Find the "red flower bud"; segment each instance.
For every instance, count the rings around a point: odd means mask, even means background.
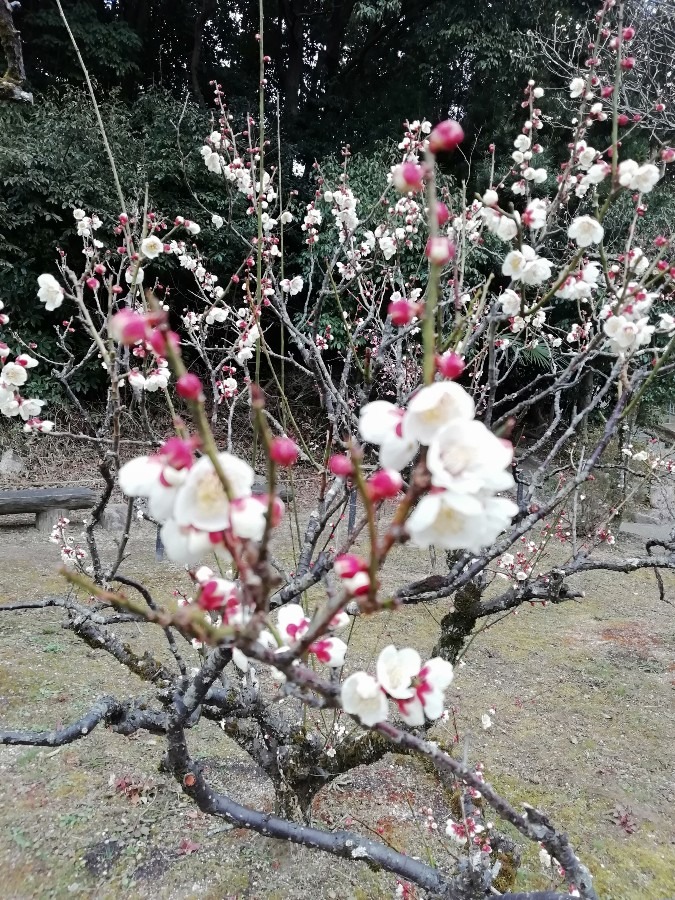
[[[415,163],[409,162],[405,162],[395,168],[392,177],[392,181],[395,187],[400,193],[419,192],[423,190],[423,170],[421,166]]]
[[[441,202],[437,202],[436,209],[437,222],[439,227],[441,227],[446,224],[450,217],[449,211],[445,203]]]
[[[464,359],[458,354],[452,351],[449,351],[436,357],[436,366],[438,371],[446,378],[453,380],[459,377],[465,369],[466,365]]]
[[[148,330],[147,323],[144,317],[130,309],[123,309],[113,316],[109,324],[109,334],[115,340],[126,345],[132,345],[145,338]]]
[[[621,60],[620,64],[622,69],[626,70],[630,70],[634,68],[636,63],[635,57],[627,56]]]
[[[383,469],[376,472],[368,479],[367,484],[369,498],[375,502],[396,497],[403,487],[403,480],[398,472],[394,470],[387,470]]]
[[[368,567],[367,562],[354,554],[343,554],[336,557],[334,561],[334,570],[337,576],[341,578],[351,578],[359,572],[367,571]]]
[[[427,242],[425,249],[425,253],[428,259],[434,264],[441,266],[447,264],[455,255],[455,247],[451,240],[444,236],[438,236],[436,237],[430,237]]]
[[[635,28],[630,26],[624,28],[622,32],[622,36],[625,41],[629,41],[633,39],[636,33]]]
[[[176,386],[177,392],[183,399],[200,402],[204,400],[204,396],[201,381],[198,376],[193,373],[187,372],[182,375],[177,379]]]
[[[354,470],[352,461],[348,456],[336,454],[331,456],[328,463],[328,467],[331,473],[339,477],[347,477],[352,475]]]
[[[295,464],[299,455],[299,451],[297,446],[294,441],[287,437],[275,437],[271,443],[269,453],[270,458],[277,464],[284,467],[289,467]]]
[[[629,123],[630,119],[628,115],[622,113],[618,115],[617,119],[619,126],[624,127]]]
[[[149,336],[149,343],[157,356],[167,356],[167,340],[169,340],[174,349],[178,352],[180,344],[180,338],[174,331],[161,331],[155,328]]]
[[[464,140],[464,133],[462,128],[456,120],[448,119],[438,124],[432,131],[429,138],[429,148],[434,153],[450,151],[454,150]]]
[[[418,305],[404,298],[394,301],[389,304],[387,312],[393,324],[399,326],[404,326],[410,323],[418,314]]]
[[[92,290],[96,290],[100,285],[99,281],[95,277],[90,277],[86,279],[86,285]]]
[[[661,158],[665,163],[670,163],[675,161],[675,148],[668,147],[661,150]]]

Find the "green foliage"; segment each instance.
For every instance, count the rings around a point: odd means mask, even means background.
[[[17,330],[39,341],[46,355],[57,351],[53,316],[46,316],[36,296],[36,278],[43,272],[53,272],[57,247],[63,249],[72,268],[79,270],[82,245],[76,234],[71,210],[78,205],[99,215],[108,234],[120,212],[108,161],[87,95],[75,88],[65,88],[60,95],[51,94],[33,107],[0,106],[0,294]],[[197,152],[204,136],[212,127],[205,114],[191,103],[184,109],[166,92],[157,91],[143,95],[131,106],[113,94],[103,102],[101,110],[116,161],[123,190],[132,211],[141,209],[147,182],[152,209],[173,219],[178,213],[207,225],[211,217],[204,209],[222,212],[227,201],[216,179],[209,177]],[[228,234],[205,227],[199,245],[218,267],[238,266],[241,244],[231,245]],[[164,275],[179,310],[190,301],[180,272],[169,264]],[[181,146],[185,148],[185,161],[178,150],[176,126],[182,113]]]

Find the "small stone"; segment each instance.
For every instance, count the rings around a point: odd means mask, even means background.
[[[2,455],[0,459],[0,476],[8,476],[21,474],[25,469],[25,464],[21,458],[11,449],[7,449]]]
[[[578,743],[578,738],[574,737],[570,737],[570,740],[572,744],[577,745]]]

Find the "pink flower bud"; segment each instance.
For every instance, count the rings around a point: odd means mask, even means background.
[[[425,253],[427,257],[433,264],[441,266],[446,264],[455,257],[455,247],[448,237],[443,236],[429,237],[426,246]]]
[[[198,438],[185,439],[174,436],[166,440],[161,447],[158,454],[161,458],[163,462],[175,469],[183,469],[190,468],[194,461],[194,451],[200,442]]]
[[[184,224],[186,220],[181,216],[177,216],[174,220],[174,224],[175,226],[179,226]]]
[[[126,252],[126,247],[121,245],[116,248],[119,255],[124,255]]]
[[[351,459],[345,455],[336,454],[331,456],[328,463],[328,467],[331,473],[339,477],[347,477],[352,475],[354,470]]]
[[[622,69],[626,70],[630,70],[634,68],[636,63],[635,57],[627,56],[622,59],[620,64]]]
[[[0,360],[6,359],[10,354],[10,349],[6,343],[0,341]]]
[[[179,335],[172,331],[161,331],[155,328],[149,336],[149,343],[157,356],[167,356],[167,341],[169,341],[175,351],[179,351],[180,341]]]
[[[130,309],[123,309],[113,316],[109,324],[109,333],[112,339],[126,345],[132,345],[145,338],[148,330],[146,321],[144,317]]]
[[[624,28],[622,32],[622,36],[625,41],[629,41],[633,39],[636,33],[635,28],[630,26]]]
[[[176,382],[176,388],[177,392],[183,399],[200,402],[204,401],[204,396],[201,381],[198,376],[193,373],[187,372],[180,376]]]
[[[214,611],[219,609],[226,604],[227,589],[230,583],[214,578],[202,584],[200,590],[197,600],[199,607],[204,610]]]
[[[659,260],[657,264],[657,268],[662,272],[667,270],[669,266],[668,267],[668,262],[665,260]]]
[[[293,466],[297,461],[299,454],[298,448],[294,441],[287,437],[275,437],[271,443],[269,453],[270,458],[278,465],[285,467]]]
[[[448,119],[438,124],[432,131],[429,137],[429,148],[434,153],[445,152],[454,150],[464,139],[464,133],[462,128],[456,120]]]
[[[601,97],[606,100],[612,96],[614,91],[614,86],[608,85],[603,87],[601,90]]]
[[[334,561],[334,570],[336,575],[341,578],[351,578],[359,572],[367,571],[368,567],[367,562],[354,554],[343,554],[336,557]]]
[[[271,527],[277,527],[282,522],[285,511],[285,507],[280,498],[275,496],[272,504]],[[269,509],[269,494],[263,494],[254,496],[254,500],[262,504],[266,511]]]
[[[410,192],[419,192],[423,190],[423,171],[420,165],[410,162],[405,162],[394,169],[392,180],[395,187],[400,193],[404,194]]]
[[[97,264],[94,269],[94,270],[96,274],[101,275],[105,274],[105,266],[101,264]]]
[[[121,286],[117,285],[112,288],[112,293],[116,295],[118,295],[122,293],[123,292],[123,288]]]
[[[668,147],[661,150],[661,158],[664,162],[668,163],[675,162],[675,148]]]
[[[356,597],[367,595],[370,591],[370,577],[366,571],[359,571],[351,578],[343,578],[342,585],[345,591],[350,595]]]
[[[463,358],[458,354],[452,351],[449,351],[436,357],[436,366],[438,371],[446,378],[453,380],[459,377],[465,369],[466,365]]]
[[[95,277],[90,277],[86,279],[86,285],[92,290],[97,290],[100,285],[99,281]]]
[[[129,218],[127,214],[125,213],[121,213],[118,218],[118,220],[120,224],[125,225],[129,222]]]
[[[665,104],[661,102],[657,102],[654,106],[654,110],[657,112],[661,112],[665,111]]]
[[[445,203],[441,202],[437,202],[436,209],[437,222],[439,227],[441,227],[446,224],[450,217],[449,211]]]
[[[369,498],[375,502],[396,497],[403,487],[403,480],[397,471],[389,469],[384,469],[376,472],[368,479],[367,484]]]
[[[387,312],[393,324],[397,326],[404,326],[410,323],[418,314],[418,305],[404,298],[399,300],[394,301],[389,304]]]
[[[619,126],[624,127],[629,124],[630,119],[628,115],[622,113],[618,115],[617,119]]]

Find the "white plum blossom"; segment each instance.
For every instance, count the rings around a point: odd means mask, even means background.
[[[603,161],[592,165],[591,165],[584,177],[590,184],[600,184],[611,172],[611,166]]]
[[[386,401],[374,401],[361,408],[359,423],[359,431],[362,439],[380,447],[379,458],[381,467],[399,471],[411,462],[418,450],[419,445],[416,439],[407,437],[403,431],[404,410]]]
[[[644,317],[636,321],[632,321],[623,314],[610,316],[606,319],[603,326],[604,332],[609,339],[612,350],[619,355],[631,352],[650,343],[655,327],[648,324],[648,318]]]
[[[414,543],[421,547],[435,546],[445,549],[466,549],[476,552],[489,545],[506,529],[519,509],[511,500],[482,492],[476,495],[462,494],[447,491],[431,492],[423,497],[413,511],[406,524],[407,530]]]
[[[33,398],[20,401],[18,410],[21,417],[25,422],[32,418],[39,416],[42,408],[44,405],[44,401]]]
[[[191,527],[209,532],[217,532],[228,528],[230,524],[230,502],[220,479],[209,456],[203,456],[192,466],[184,483],[177,494],[174,511],[174,517],[178,525]],[[226,478],[233,499],[244,497],[250,495],[255,473],[247,463],[230,454],[224,452],[218,454],[218,462]]]
[[[523,244],[520,250],[514,250],[508,253],[502,264],[502,273],[515,281],[520,280],[525,284],[536,285],[551,278],[551,264],[549,260],[538,256],[531,246]]]
[[[519,294],[517,294],[513,289],[507,289],[499,296],[503,311],[508,316],[515,316],[519,314],[522,306],[522,300]]]
[[[636,161],[628,159],[620,163],[618,169],[618,176],[619,182],[622,186],[641,193],[649,193],[660,179],[660,174],[659,170],[655,165],[648,163],[641,166]]]
[[[163,545],[168,558],[177,564],[191,566],[197,564],[208,552],[214,552],[208,533],[191,528],[179,526],[172,518],[163,525],[160,532]]]
[[[671,314],[665,313],[661,313],[658,325],[658,330],[670,334],[675,332],[675,318]]]
[[[531,200],[522,216],[522,220],[530,229],[535,230],[545,227],[548,208],[546,201],[540,198],[536,198]]]
[[[211,220],[214,227],[218,230],[223,227],[224,221],[221,216],[217,214],[213,214]]]
[[[38,298],[45,306],[48,311],[52,311],[60,307],[64,299],[64,292],[56,279],[50,273],[40,274],[37,280],[39,288],[38,293]]]
[[[155,235],[151,235],[142,241],[140,246],[141,252],[147,259],[155,259],[163,252],[164,248],[163,242]]]
[[[415,691],[412,682],[421,670],[421,658],[418,652],[410,647],[398,651],[392,644],[382,650],[379,655],[376,668],[377,679],[379,683],[389,696],[396,700],[413,698]]]
[[[445,701],[444,692],[453,680],[453,668],[450,663],[440,658],[431,659],[423,666],[419,655],[416,650],[409,648],[398,650],[392,644],[382,649],[377,662],[377,679],[384,691],[396,702],[401,716],[406,723],[412,726],[422,726],[426,718],[436,720],[442,716]]]
[[[595,148],[588,146],[583,146],[583,148],[579,151],[577,159],[578,165],[585,170],[589,170],[595,161],[598,154],[598,152]]]
[[[28,376],[25,366],[20,365],[14,362],[7,362],[0,371],[0,382],[9,387],[19,387],[26,383]]]
[[[365,726],[371,727],[386,720],[388,716],[388,706],[385,694],[375,678],[363,672],[356,672],[344,681],[341,691],[341,703],[343,708],[348,714],[358,717]]]
[[[283,279],[280,283],[282,290],[292,295],[296,295],[302,291],[304,283],[302,276],[296,276],[292,279]]]
[[[496,231],[496,236],[503,241],[509,241],[516,237],[518,230],[517,222],[512,218],[505,216],[501,216]]]
[[[142,267],[130,266],[125,270],[125,280],[130,285],[135,282],[136,286],[142,284],[144,279],[144,270]]]
[[[569,83],[570,99],[577,99],[585,92],[586,86],[586,82],[584,78],[580,77],[576,77]]]
[[[454,382],[443,381],[434,383],[423,388],[415,394],[409,403],[403,426],[403,433],[406,438],[428,445],[442,428],[454,420],[461,422],[473,419],[475,410],[473,399],[460,385]]]
[[[601,242],[604,236],[604,228],[595,217],[588,215],[583,215],[574,219],[570,225],[568,231],[569,237],[576,242],[579,247],[587,247]]]
[[[429,446],[427,457],[427,466],[431,474],[431,481],[434,486],[460,493],[477,493],[483,490],[501,491],[511,488],[514,484],[512,476],[507,469],[512,463],[513,449],[510,443],[500,440],[481,423],[475,419],[467,422],[451,423],[439,432]]]

